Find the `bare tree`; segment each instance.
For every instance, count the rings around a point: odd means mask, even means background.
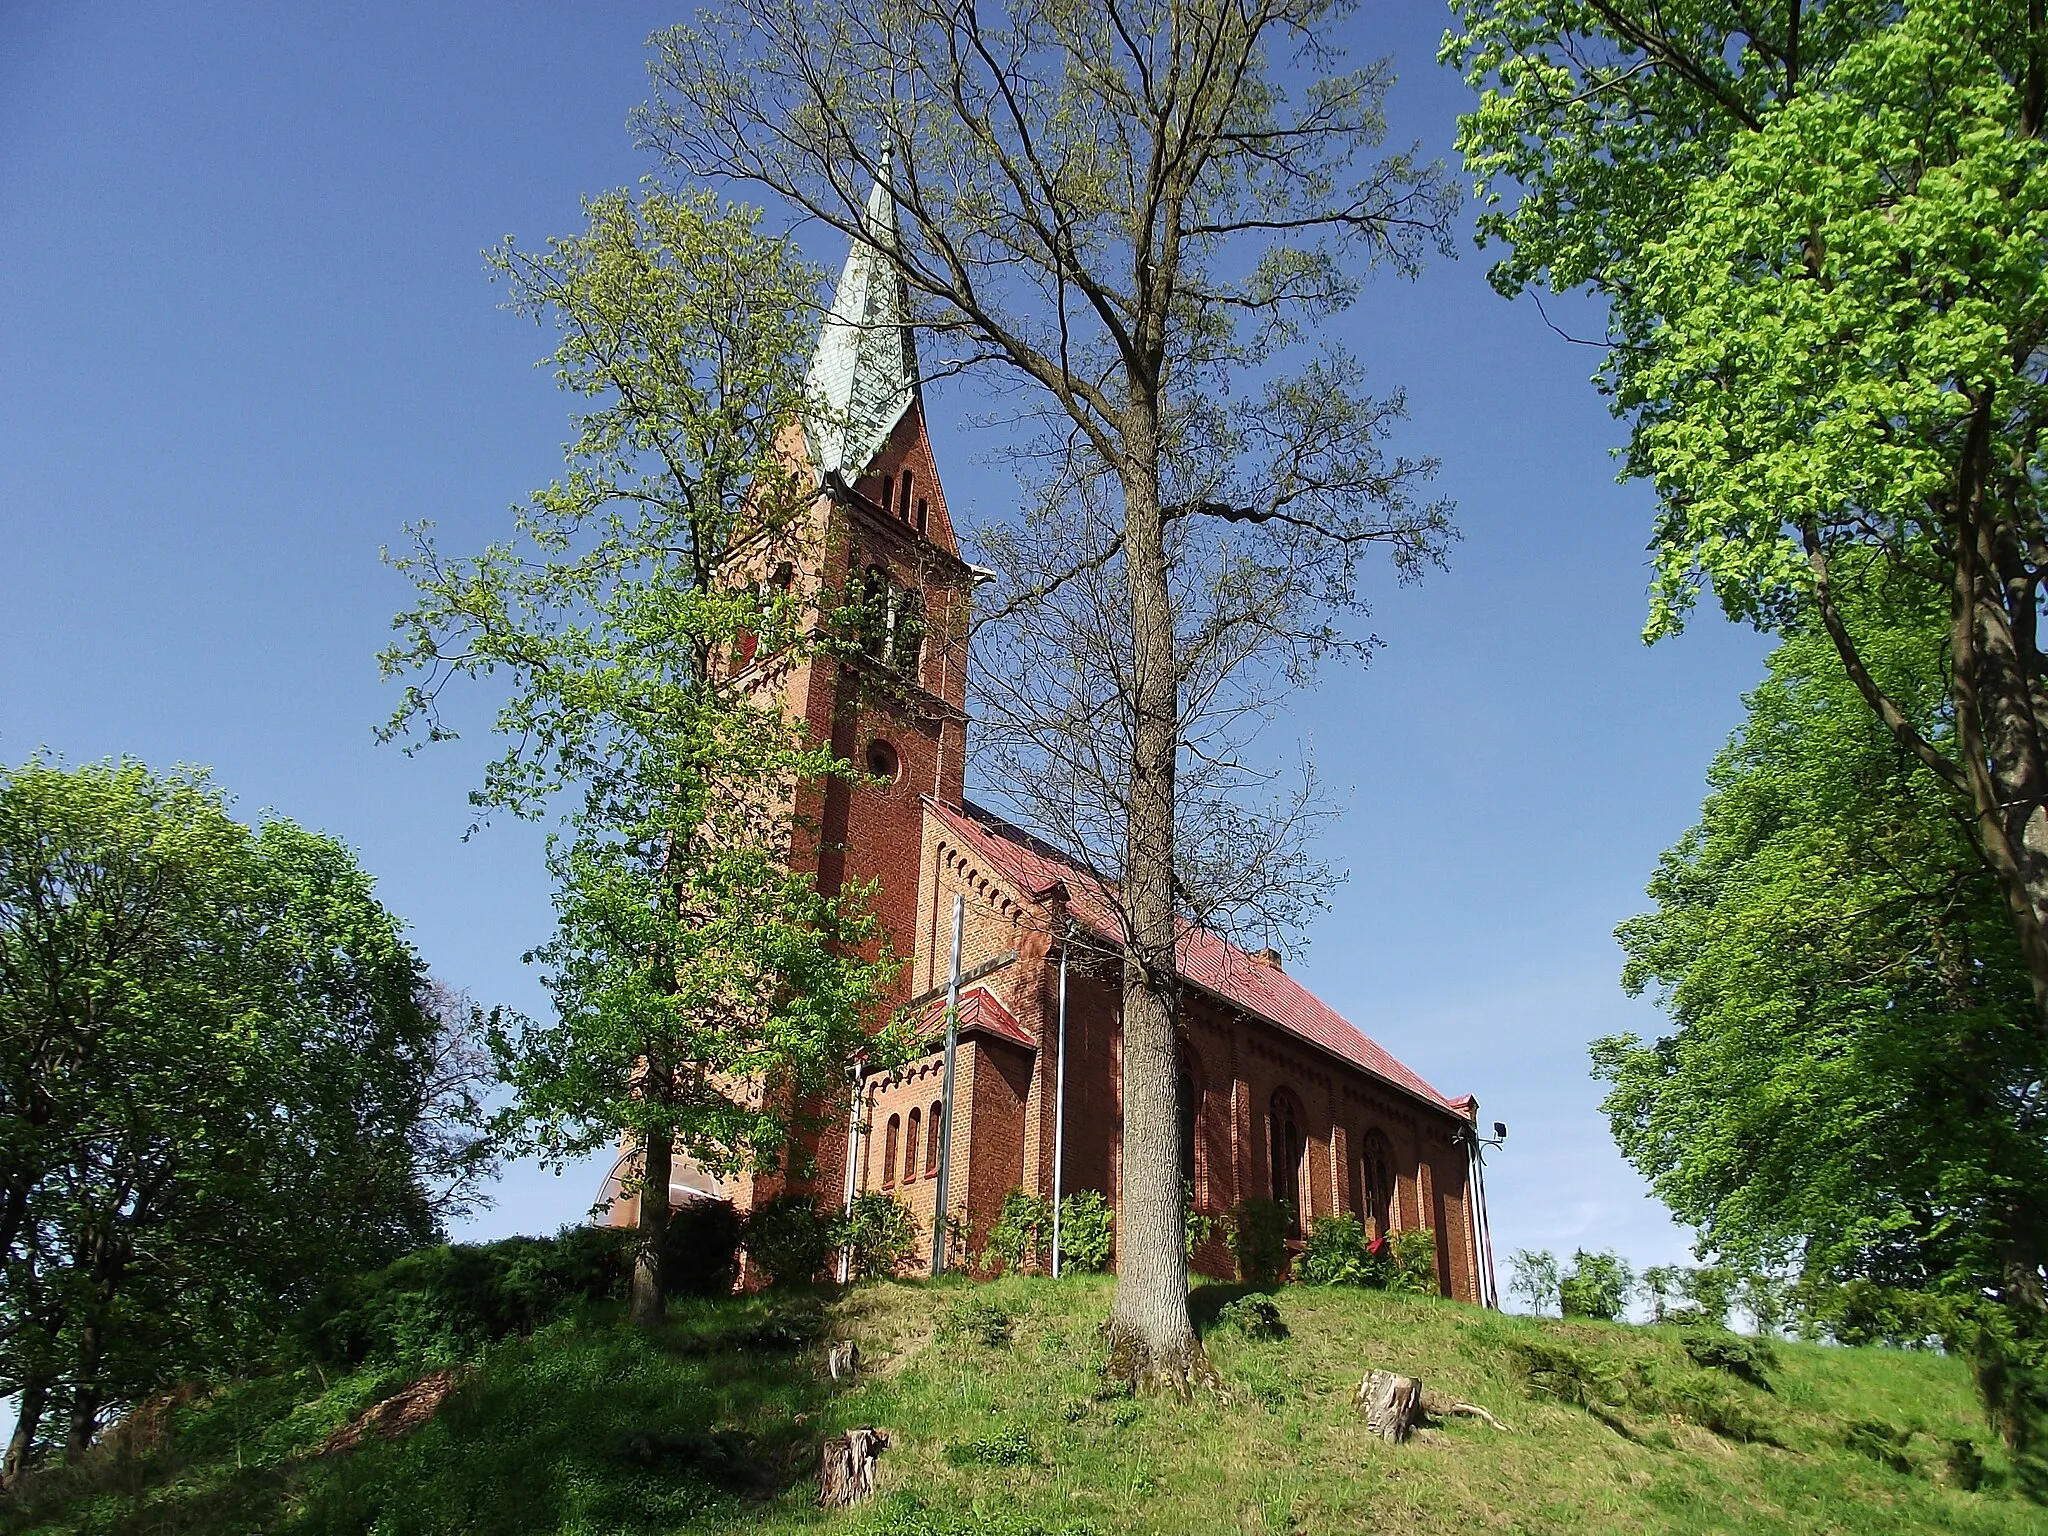
[[[1334,654],[1365,659],[1378,642],[1346,633],[1339,620],[1364,613],[1353,552],[1344,542],[1290,525],[1246,532],[1220,516],[1175,515],[1167,520],[1165,547],[1172,620],[1176,739],[1174,893],[1183,920],[1246,943],[1266,943],[1323,904],[1334,876],[1311,846],[1337,807],[1325,796],[1312,754],[1297,737],[1291,761],[1261,740],[1296,690],[1311,684],[1318,663]],[[979,529],[980,552],[996,575],[995,600],[976,625],[975,646],[994,662],[973,672],[977,761],[989,797],[1104,876],[1101,897],[1132,931],[1123,902],[1138,680],[1119,488],[1086,447],[1069,440],[1043,446],[1022,516]],[[1373,538],[1387,543],[1404,578],[1440,558],[1450,508],[1416,498],[1435,462],[1385,456],[1379,446],[1405,411],[1401,395],[1372,400],[1325,365],[1312,392],[1283,388],[1251,399],[1234,414],[1181,423],[1165,454],[1169,507],[1251,505],[1246,449],[1264,471],[1303,473],[1339,451],[1377,509]]]
[[[1446,534],[1442,510],[1410,508],[1370,445],[1373,406],[1352,395],[1353,365],[1331,351],[1290,381],[1274,377],[1268,360],[1355,296],[1354,262],[1414,270],[1431,241],[1444,246],[1456,195],[1440,167],[1404,154],[1368,159],[1385,135],[1386,62],[1344,72],[1330,35],[1352,10],[1345,0],[1015,0],[991,14],[952,0],[738,0],[658,38],[655,101],[639,118],[643,135],[680,175],[749,184],[854,238],[886,154],[902,233],[888,252],[918,308],[933,372],[986,366],[1018,388],[1024,414],[1057,421],[1073,446],[1071,483],[1103,498],[1104,541],[1083,557],[1119,591],[1117,721],[1106,729],[1102,834],[1115,843],[1123,922],[1123,1179],[1118,1283],[1109,1329],[1116,1368],[1138,1385],[1185,1392],[1210,1372],[1189,1325],[1175,1110],[1179,835],[1179,774],[1199,746],[1184,736],[1183,684],[1216,668],[1180,654],[1200,620],[1183,620],[1176,562],[1190,549],[1223,546],[1182,530],[1218,523],[1279,550],[1256,558],[1305,573],[1307,593],[1348,594],[1352,559],[1369,544],[1389,542],[1412,562],[1430,558]],[[1230,412],[1217,403],[1265,376],[1265,409]],[[1225,649],[1257,622],[1232,618],[1215,631]],[[1062,572],[1046,570],[1034,585],[1057,591]]]
[[[430,1209],[439,1222],[465,1217],[492,1203],[485,1187],[496,1179],[503,1163],[496,1141],[486,1133],[486,1100],[498,1077],[487,1039],[490,1017],[467,993],[435,978],[426,983],[424,1007],[437,1026],[422,1085],[422,1111],[410,1134],[415,1166]]]

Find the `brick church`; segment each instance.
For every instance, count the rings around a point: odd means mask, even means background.
[[[741,657],[757,686],[781,689],[790,709],[881,783],[854,787],[836,781],[801,812],[816,834],[818,881],[829,891],[849,880],[877,882],[874,910],[889,947],[906,962],[897,989],[933,1049],[897,1071],[864,1077],[836,1125],[809,1142],[820,1202],[887,1191],[915,1213],[926,1267],[940,1172],[942,1036],[954,896],[964,896],[963,972],[946,1208],[977,1250],[1007,1191],[1055,1192],[1055,1140],[1063,1142],[1060,1191],[1102,1190],[1115,1206],[1120,1188],[1119,927],[1101,881],[1069,857],[967,800],[966,621],[977,573],[962,559],[930,446],[903,286],[877,253],[895,239],[895,210],[885,184],[877,184],[823,326],[808,385],[819,412],[791,441],[817,475],[818,570],[763,573],[800,594],[861,591],[876,617],[861,656]],[[1182,1157],[1198,1210],[1222,1214],[1244,1197],[1288,1200],[1305,1224],[1339,1211],[1357,1213],[1371,1230],[1431,1228],[1440,1291],[1467,1302],[1492,1299],[1474,1099],[1448,1099],[1288,975],[1276,951],[1247,952],[1198,929],[1183,940]],[[745,1210],[782,1188],[778,1177],[718,1180],[677,1156],[670,1199],[728,1198]],[[1229,1278],[1234,1260],[1220,1235],[1197,1249],[1194,1269]],[[615,1169],[604,1189],[613,1222],[637,1219]],[[1066,956],[1065,1073],[1058,1060],[1062,951]]]

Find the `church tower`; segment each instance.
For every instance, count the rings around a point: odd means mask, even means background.
[[[805,807],[804,820],[816,829],[819,885],[830,892],[849,882],[879,882],[873,908],[891,949],[906,961],[917,952],[916,914],[923,801],[959,806],[964,782],[967,625],[972,573],[962,559],[930,448],[905,284],[884,255],[899,238],[886,154],[842,272],[809,371],[803,445],[819,488],[821,568],[814,577],[823,604],[859,602],[863,620],[858,655],[815,655],[793,683],[792,706],[836,751],[879,781],[852,785],[835,780]]]

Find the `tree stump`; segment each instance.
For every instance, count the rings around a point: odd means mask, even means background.
[[[849,1381],[854,1377],[859,1367],[860,1359],[857,1343],[851,1340],[834,1341],[828,1348],[827,1365],[829,1377],[835,1382]]]
[[[1423,1389],[1420,1380],[1375,1368],[1367,1373],[1354,1394],[1354,1403],[1365,1412],[1368,1428],[1377,1436],[1391,1443],[1398,1443],[1408,1438],[1422,1414]]]
[[[820,1483],[820,1504],[828,1508],[846,1508],[866,1498],[874,1491],[875,1458],[889,1443],[887,1432],[873,1427],[859,1427],[826,1440],[821,1450]]]
[[[1406,1440],[1431,1417],[1466,1416],[1480,1418],[1497,1430],[1508,1432],[1508,1428],[1485,1409],[1424,1389],[1421,1380],[1378,1369],[1369,1370],[1353,1394],[1353,1405],[1364,1412],[1371,1432],[1393,1444]]]

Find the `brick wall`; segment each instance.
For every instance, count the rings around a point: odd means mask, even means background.
[[[951,1209],[968,1219],[977,1249],[1006,1192],[1021,1184],[1049,1197],[1055,1184],[1057,937],[1067,928],[1057,892],[1018,891],[959,844],[923,802],[960,803],[966,739],[964,641],[969,589],[918,409],[908,415],[851,502],[820,501],[826,559],[806,590],[830,596],[879,564],[893,584],[924,593],[928,635],[910,669],[816,656],[781,673],[790,707],[851,762],[865,764],[873,741],[887,742],[898,768],[887,784],[835,785],[798,805],[795,859],[830,891],[849,881],[877,882],[874,906],[888,947],[906,963],[894,991],[898,1003],[944,984],[954,895],[964,897],[963,971],[1010,951],[1017,958],[977,983],[1001,1001],[1040,1048],[980,1035],[963,1038],[957,1063]],[[1344,1210],[1365,1215],[1368,1181],[1360,1159],[1367,1145],[1383,1140],[1393,1178],[1392,1225],[1436,1229],[1440,1286],[1449,1294],[1476,1301],[1479,1287],[1460,1120],[1192,988],[1186,1001],[1185,1060],[1197,1093],[1195,1183],[1198,1209],[1217,1213],[1274,1189],[1269,1153],[1274,1095],[1287,1094],[1298,1107],[1303,1148],[1298,1181],[1304,1222]],[[1094,1188],[1120,1200],[1120,958],[1074,946],[1068,980],[1064,1192]],[[938,1051],[866,1086],[854,1159],[856,1187],[900,1197],[918,1218],[924,1266],[938,1194],[929,1155],[929,1115],[941,1092]],[[848,1147],[843,1107],[803,1144],[818,1169],[812,1191],[833,1204],[843,1198]],[[1194,1255],[1197,1272],[1227,1278],[1235,1263],[1220,1234]],[[737,1197],[747,1206],[782,1187],[774,1178],[750,1181]],[[919,1144],[908,1179],[903,1168],[911,1114],[917,1113]],[[886,1180],[883,1168],[891,1116],[899,1125],[896,1164]]]

